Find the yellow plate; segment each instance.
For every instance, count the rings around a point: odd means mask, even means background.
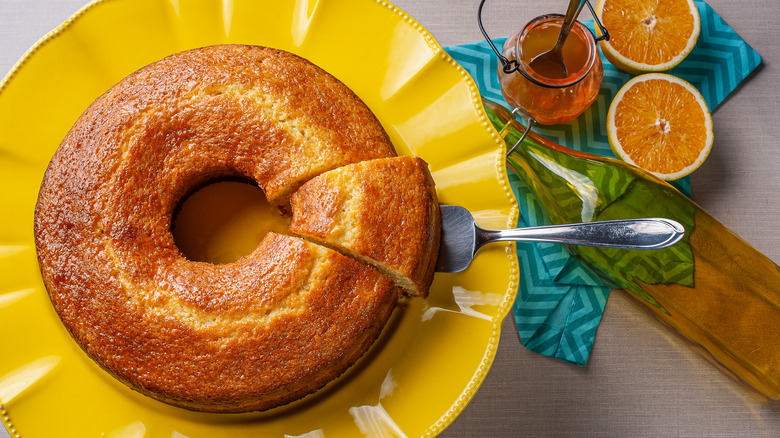
[[[420,155],[431,165],[442,203],[460,204],[471,210],[484,227],[509,227],[516,221],[517,209],[504,171],[504,146],[483,114],[476,85],[416,21],[391,4],[379,1],[299,0],[295,1],[217,0],[114,0],[91,3],[35,45],[0,84],[0,346],[0,417],[12,436],[32,437],[241,437],[282,436],[341,437],[371,435],[404,436],[434,435],[443,430],[467,404],[486,375],[496,351],[501,324],[515,297],[518,271],[513,245],[495,244],[483,249],[468,270],[459,274],[437,274],[429,300],[413,299],[395,311],[380,339],[359,363],[323,390],[296,403],[266,412],[235,415],[195,413],[171,407],[129,390],[95,366],[69,337],[52,309],[38,272],[32,229],[37,193],[47,162],[72,124],[95,98],[132,71],[180,50],[221,43],[245,43],[282,48],[307,58],[344,81],[369,105],[384,125],[400,153]]]

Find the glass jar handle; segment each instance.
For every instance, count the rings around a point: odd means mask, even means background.
[[[519,107],[515,107],[512,112],[516,119],[519,112],[522,116],[528,120],[528,124],[523,131],[522,135],[512,147],[507,151],[506,156],[509,156],[520,144],[526,137],[531,130],[533,126],[537,123],[534,117],[530,113],[523,109]],[[510,123],[507,123],[500,134],[503,134],[505,130],[511,127]],[[503,138],[503,135],[500,136]]]
[[[540,86],[556,88],[565,87],[572,84],[559,85],[543,84],[532,77],[521,69],[517,60],[510,60],[501,54],[487,33],[482,22],[482,10],[486,0],[481,0],[478,9],[478,15],[477,19],[479,28],[483,36],[490,46],[492,50],[496,55],[501,63],[503,72],[507,74],[518,72],[531,82]],[[585,4],[589,9],[602,36],[598,37],[594,34],[594,40],[597,42],[603,40],[609,40],[610,36],[608,31],[599,20],[589,0],[585,0]]]
[[[478,26],[483,36],[490,46],[493,51],[497,56],[503,67],[503,71],[508,74],[519,70],[519,66],[516,60],[510,60],[501,54],[484,28],[482,21],[482,11],[485,1],[486,0],[481,0],[478,9],[478,17],[477,15]]]

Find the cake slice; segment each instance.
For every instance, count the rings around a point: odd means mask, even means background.
[[[291,197],[292,220],[289,230],[314,242],[328,246],[371,266],[390,277],[409,295],[426,297],[432,280],[439,247],[440,229],[440,214],[434,183],[426,163],[418,157],[403,156],[359,162],[326,172],[310,180],[298,189]]]

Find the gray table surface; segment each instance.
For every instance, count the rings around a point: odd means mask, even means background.
[[[714,367],[694,353],[620,293],[611,294],[588,365],[580,368],[532,353],[522,348],[511,315],[505,321],[496,359],[486,379],[473,400],[442,436],[627,436],[640,437],[693,436],[724,437],[780,437],[780,405],[760,405]],[[780,113],[777,109],[780,98],[780,42],[775,31],[780,13],[780,0],[708,1],[715,11],[764,58],[763,66],[714,112],[715,144],[707,161],[691,178],[694,200],[776,262],[780,262],[780,235],[777,231],[780,214],[780,158],[778,154],[780,134]],[[4,75],[31,45],[81,7],[87,0],[0,0],[0,75]],[[442,46],[474,42],[482,39],[476,24],[477,0],[397,0],[397,4],[429,30]],[[487,4],[483,18],[493,36],[509,35],[528,20],[541,14],[566,10],[566,0],[529,1],[491,0]],[[0,427],[0,438],[9,436]]]

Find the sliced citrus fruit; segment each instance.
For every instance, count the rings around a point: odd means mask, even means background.
[[[712,118],[702,95],[688,82],[672,75],[661,73],[650,73],[634,77],[620,89],[610,105],[607,118],[607,129],[610,146],[617,157],[646,170],[665,180],[675,180],[691,173],[701,165],[709,154],[713,141]]]
[[[633,73],[658,72],[667,71],[681,62],[691,51],[695,45],[700,32],[700,18],[693,0],[599,0],[596,12],[598,17],[609,33],[609,40],[602,40],[599,44],[607,59],[618,68]]]

